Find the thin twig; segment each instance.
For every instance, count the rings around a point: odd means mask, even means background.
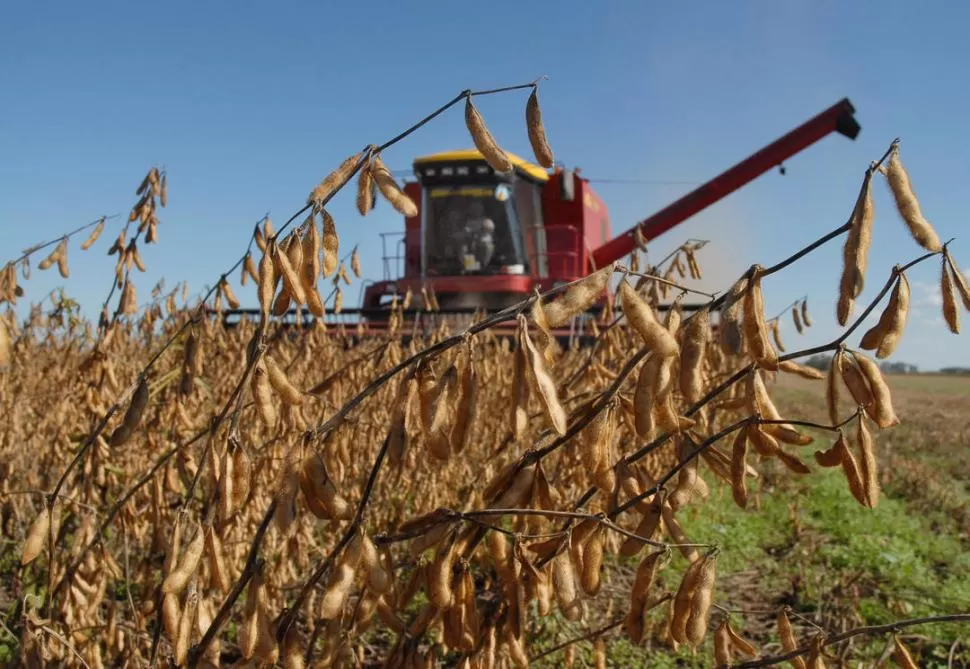
[[[625,619],[621,617],[606,625],[581,636],[571,639],[530,658],[530,662],[534,662],[540,660],[565,648],[573,644],[582,642],[592,640],[622,625]],[[671,597],[667,594],[666,599]]]

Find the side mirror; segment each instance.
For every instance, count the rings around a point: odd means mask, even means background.
[[[561,199],[565,201],[573,201],[575,198],[575,175],[573,170],[566,169],[561,172],[560,181]]]

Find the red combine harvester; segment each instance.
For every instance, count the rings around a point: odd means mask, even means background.
[[[405,218],[405,230],[389,253],[386,246],[389,235],[384,234],[384,280],[366,285],[360,309],[343,309],[340,314],[327,314],[328,324],[342,324],[376,334],[386,326],[390,305],[410,291],[414,297],[406,317],[436,321],[443,317],[462,322],[476,313],[490,313],[521,301],[537,289],[544,290],[582,277],[597,268],[621,259],[637,248],[636,229],[649,242],[835,131],[853,140],[861,130],[847,97],[706,183],[614,238],[607,207],[588,182],[573,170],[557,168],[551,172],[515,156],[510,156],[515,169],[509,174],[496,173],[476,150],[461,150],[420,157],[412,163],[417,180],[406,183],[403,189],[419,207],[416,216]],[[432,314],[422,300],[422,293],[433,295],[438,307]],[[255,310],[236,310],[230,314],[259,313]]]

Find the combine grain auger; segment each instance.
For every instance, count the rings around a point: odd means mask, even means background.
[[[412,162],[416,180],[405,183],[404,190],[418,206],[417,215],[405,218],[405,229],[388,251],[386,235],[382,235],[384,279],[365,286],[360,308],[327,314],[327,323],[351,334],[379,335],[387,329],[392,306],[409,302],[397,327],[405,334],[437,326],[443,317],[453,326],[463,326],[476,317],[516,304],[534,292],[579,279],[595,269],[626,257],[641,243],[655,239],[835,131],[853,141],[861,130],[852,104],[846,97],[788,133],[617,236],[612,235],[608,207],[578,170],[558,168],[548,171],[517,156],[510,155],[514,168],[510,174],[496,173],[477,150],[458,150],[419,157]],[[563,337],[583,337],[583,321],[602,309],[602,303],[558,334]],[[225,311],[225,322],[229,327],[240,315],[258,319],[258,310]],[[290,313],[286,320],[312,324],[312,316]],[[685,311],[699,305],[684,304]]]

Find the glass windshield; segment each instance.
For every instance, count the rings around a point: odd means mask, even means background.
[[[426,270],[428,275],[450,275],[474,273],[494,273],[504,266],[524,265],[518,227],[509,187],[505,183],[479,186],[433,187],[429,189],[425,217],[425,236]]]

